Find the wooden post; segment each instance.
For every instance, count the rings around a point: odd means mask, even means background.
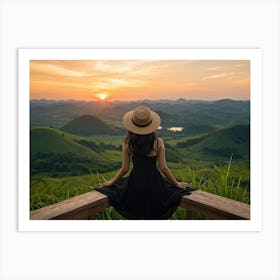
[[[195,220],[196,218],[196,213],[190,210],[186,210],[186,220]]]
[[[220,220],[250,220],[250,205],[243,203],[237,201],[200,190],[196,190],[192,194],[183,196],[179,205],[187,210],[186,219],[195,219],[195,215],[192,213],[199,213],[204,215],[209,218]]]
[[[62,220],[82,220],[95,219],[97,212],[101,211],[110,206],[107,196],[95,191],[92,191],[60,202],[58,203],[47,206],[30,212],[30,220],[51,220],[55,219]]]

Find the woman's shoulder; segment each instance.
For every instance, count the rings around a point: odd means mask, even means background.
[[[162,138],[158,137],[157,137],[154,143],[154,149],[158,152],[160,148],[164,148],[164,142]]]
[[[158,137],[156,140],[158,145],[160,146],[164,145],[164,142],[162,138]]]
[[[122,144],[122,148],[123,150],[127,150],[131,155],[132,152],[130,150],[129,143],[128,143],[124,141]]]

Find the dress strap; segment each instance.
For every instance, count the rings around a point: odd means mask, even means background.
[[[156,154],[158,154],[158,137],[156,140]]]

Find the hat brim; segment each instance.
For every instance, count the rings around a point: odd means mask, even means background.
[[[151,115],[152,121],[149,125],[144,127],[140,127],[136,125],[132,122],[133,111],[128,111],[123,117],[123,123],[126,128],[130,131],[136,134],[143,135],[149,134],[155,132],[158,128],[160,126],[161,120],[160,116],[156,113],[152,111],[151,110]]]

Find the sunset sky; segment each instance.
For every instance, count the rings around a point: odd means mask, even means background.
[[[226,98],[247,100],[250,99],[250,60],[148,60],[107,60],[32,60],[30,63],[30,99],[58,99],[97,100],[130,100],[153,99],[176,99],[180,98],[191,99],[214,100]]]

